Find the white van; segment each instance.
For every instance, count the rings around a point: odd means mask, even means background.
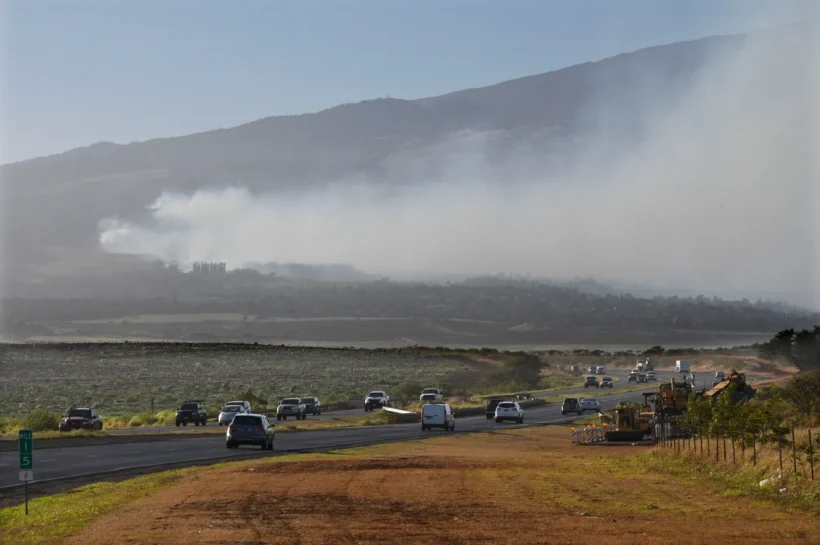
[[[426,431],[432,428],[441,428],[445,430],[454,431],[455,427],[455,415],[448,403],[427,403],[422,408],[422,430]]]

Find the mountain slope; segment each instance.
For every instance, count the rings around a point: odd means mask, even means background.
[[[435,170],[439,144],[454,133],[489,132],[495,136],[486,145],[487,158],[501,159],[521,142],[545,155],[570,155],[583,145],[583,136],[599,130],[601,112],[607,113],[608,130],[617,131],[625,141],[643,137],[642,112],[649,102],[659,108],[672,107],[710,58],[742,46],[745,36],[718,37],[655,47],[476,89],[469,89],[420,100],[379,99],[338,106],[317,113],[261,119],[236,127],[124,145],[102,143],[56,155],[0,167],[5,201],[3,220],[7,254],[19,266],[51,259],[46,252],[49,248],[95,249],[99,219],[115,215],[137,219],[163,190],[191,191],[240,183],[255,192],[293,190],[363,175],[385,183],[403,183],[404,165]]]

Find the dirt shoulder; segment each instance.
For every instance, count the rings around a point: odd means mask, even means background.
[[[572,445],[566,427],[543,427],[483,434],[439,437],[428,440],[341,451],[336,453],[227,464],[217,468],[192,471],[134,501],[130,499],[64,540],[74,544],[177,543],[341,544],[379,541],[399,544],[552,543],[772,543],[820,541],[818,513],[790,512],[752,498],[738,497],[644,469],[636,455],[646,447],[588,447]],[[25,535],[13,524],[0,531],[8,542]]]

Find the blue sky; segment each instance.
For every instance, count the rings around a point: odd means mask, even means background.
[[[340,104],[388,95],[397,98],[420,98],[543,72],[648,46],[777,25],[799,19],[812,0],[498,0],[395,1],[391,0],[256,1],[174,0],[0,0],[3,22],[3,127],[4,145],[0,146],[0,164],[58,152],[100,141],[123,143],[231,126],[267,116],[311,112]]]

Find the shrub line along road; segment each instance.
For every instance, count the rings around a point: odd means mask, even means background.
[[[270,456],[264,451],[250,447],[227,450],[223,434],[194,438],[188,437],[147,442],[55,448],[37,450],[35,440],[34,459],[34,471],[36,478],[29,486],[50,481],[83,477],[88,481],[96,480],[93,476],[148,466],[178,465],[188,463],[194,465],[205,460],[221,461],[226,459]],[[275,447],[278,452],[303,452],[313,450],[350,447],[404,440],[420,439],[440,435],[434,431],[422,432],[418,424],[399,424],[393,425],[368,426],[277,434]],[[561,416],[560,403],[525,410],[525,423],[521,425],[499,424],[482,416],[456,419],[456,433],[472,432],[557,423],[567,423],[577,419],[577,415]],[[621,401],[642,401],[641,391],[608,395],[597,389],[586,389],[582,387],[546,392],[542,396],[557,396],[581,393],[600,398],[602,410],[608,410]],[[18,488],[18,453],[13,451],[0,454],[0,489]],[[662,374],[672,376],[673,371]],[[656,385],[649,384],[647,391]]]

